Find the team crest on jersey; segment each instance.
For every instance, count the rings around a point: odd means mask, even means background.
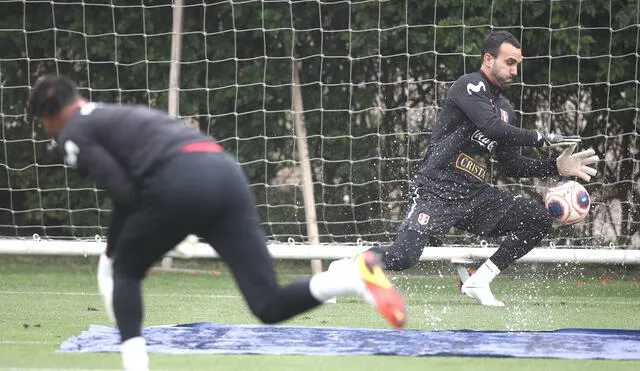
[[[426,225],[429,221],[430,216],[424,213],[420,213],[417,218],[417,222],[421,225]]]
[[[500,113],[502,121],[509,123],[509,117],[508,112],[502,109],[500,109]]]

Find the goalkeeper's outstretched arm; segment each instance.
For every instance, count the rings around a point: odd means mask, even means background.
[[[519,147],[506,147],[497,149],[495,155],[496,160],[502,165],[504,173],[506,176],[514,178],[529,178],[553,176],[559,175],[556,163],[556,159],[543,159],[533,158],[521,155],[518,151]]]
[[[496,112],[494,95],[496,91],[491,92],[491,88],[487,88],[478,74],[468,74],[457,80],[448,91],[447,95],[464,113],[487,137],[510,146],[544,147],[549,146],[564,146],[579,143],[582,139],[578,136],[567,136],[556,134],[543,133],[539,131],[516,127],[508,122],[503,121],[503,117]]]
[[[510,147],[496,150],[496,158],[503,166],[505,175],[516,178],[556,176],[557,175],[563,176],[578,177],[585,181],[590,181],[592,176],[597,175],[597,170],[593,167],[589,166],[597,163],[599,158],[593,149],[588,149],[574,154],[576,146],[572,145],[565,149],[560,156],[554,159],[537,159],[523,156],[518,153],[517,147]]]

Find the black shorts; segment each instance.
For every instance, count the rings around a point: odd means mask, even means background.
[[[455,197],[449,197],[448,193],[440,191],[439,187],[431,185],[416,188],[404,221],[400,228],[413,230],[429,236],[441,243],[445,235],[452,227],[470,232],[476,235],[494,237],[498,235],[497,227],[503,217],[508,217],[510,213],[526,211],[527,209],[544,207],[540,203],[516,194],[490,186],[482,187],[472,195],[465,198]]]
[[[244,173],[233,157],[225,153],[196,153],[180,153],[145,180],[142,188],[140,205],[124,218],[122,230],[115,243],[114,270],[119,270],[131,276],[143,277],[148,268],[190,234],[198,235],[211,244],[233,271],[241,286],[261,287],[266,292],[275,287],[276,282],[255,202]]]

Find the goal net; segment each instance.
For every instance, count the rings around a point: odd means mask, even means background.
[[[167,110],[172,38],[179,37],[183,47],[179,60],[172,61],[180,68],[178,117],[217,138],[228,152],[236,156],[250,181],[269,241],[308,243],[304,207],[315,207],[320,243],[392,242],[410,197],[411,183],[428,144],[434,120],[448,88],[458,76],[479,69],[481,41],[490,30],[509,30],[522,41],[524,59],[518,81],[505,92],[518,112],[517,126],[583,137],[581,148],[593,147],[601,158],[598,175],[585,185],[592,198],[592,210],[585,221],[572,227],[556,226],[542,246],[637,248],[640,244],[639,90],[640,2],[632,0],[608,1],[410,1],[406,0],[364,1],[184,1],[181,34],[172,34],[174,4],[170,1],[32,1],[0,1],[0,122],[0,236],[5,238],[82,239],[104,236],[111,205],[104,192],[63,165],[38,123],[24,120],[27,91],[40,73],[62,73],[78,81],[82,94],[90,100],[142,104]],[[304,205],[293,109],[296,98],[302,106],[310,158],[314,205]],[[491,164],[491,184],[540,200],[545,189],[561,179],[511,179],[502,175],[498,164]],[[452,229],[446,243],[454,245],[478,245],[481,239]],[[548,157],[559,154],[551,150],[523,149],[524,155]],[[300,86],[300,97],[292,97],[292,83]]]

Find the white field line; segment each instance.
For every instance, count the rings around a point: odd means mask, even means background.
[[[52,345],[54,344],[59,346],[60,342],[47,341],[24,341],[4,340],[0,340],[0,345]]]
[[[75,292],[55,292],[33,291],[20,291],[0,290],[0,295],[41,295],[64,296],[99,296],[99,293]],[[230,295],[186,294],[158,294],[150,293],[148,294],[144,294],[145,297],[169,297],[192,298],[201,298],[224,299],[239,299],[242,297],[238,295]]]
[[[601,305],[638,305],[638,301],[604,300],[575,300],[547,299],[545,300],[540,298],[532,299],[526,299],[518,298],[518,302],[509,306],[514,307],[523,303],[541,303],[556,304],[562,301],[569,305],[592,305],[596,304]],[[99,296],[99,293],[75,292],[59,292],[37,291],[22,291],[0,290],[0,295],[38,295],[61,296]],[[158,294],[151,293],[143,295],[146,297],[189,298],[222,299],[241,299],[241,295],[187,294]],[[424,303],[429,304],[428,297]]]

